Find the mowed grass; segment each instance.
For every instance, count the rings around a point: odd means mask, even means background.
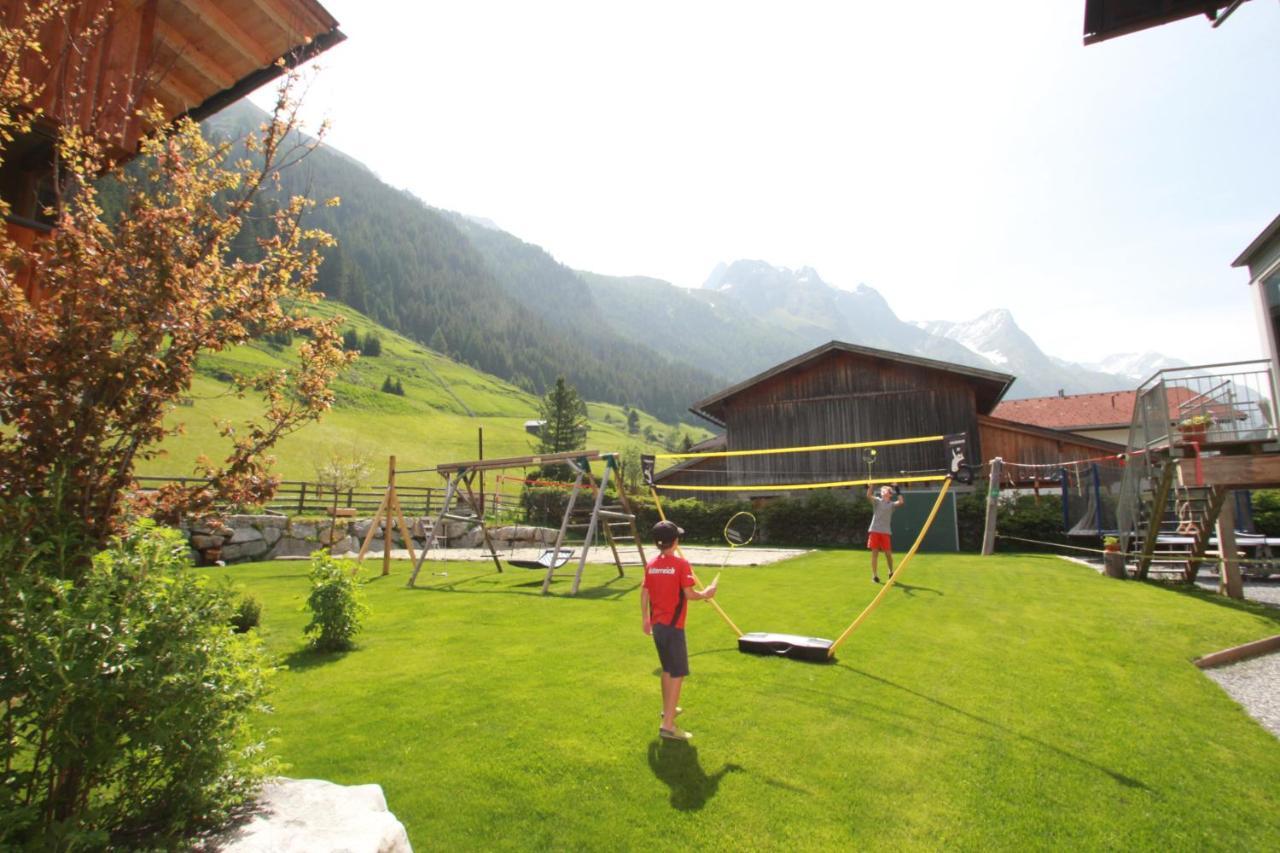
[[[540,597],[538,573],[451,562],[408,590],[404,562],[365,585],[372,612],[356,652],[326,657],[303,652],[306,562],[257,563],[222,570],[264,603],[263,634],[272,653],[288,665],[273,693],[276,747],[293,777],[380,784],[417,849],[638,849],[659,846],[701,849],[1070,849],[1268,849],[1280,836],[1280,744],[1190,663],[1200,654],[1280,632],[1278,612],[1145,584],[1110,581],[1081,566],[1047,556],[920,555],[885,602],[826,666],[739,654],[734,636],[708,605],[693,602],[688,627],[693,675],[685,683],[683,724],[696,734],[690,746],[657,739],[660,700],[655,652],[640,628],[638,577],[591,566],[579,597]],[[765,567],[724,569],[719,601],[741,628],[836,637],[874,595],[864,552],[832,551]]]

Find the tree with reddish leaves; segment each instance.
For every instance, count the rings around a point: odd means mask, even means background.
[[[207,141],[189,118],[167,125],[158,107],[145,108],[152,131],[127,169],[111,159],[109,141],[72,122],[59,122],[48,210],[54,230],[31,248],[0,232],[0,498],[55,495],[83,523],[90,542],[103,543],[118,530],[134,489],[135,464],[157,454],[163,438],[180,427],[166,426],[166,416],[189,390],[198,357],[274,333],[301,337],[296,368],[239,379],[234,393],[262,395],[264,414],[250,423],[219,425],[233,447],[225,460],[199,462],[203,485],[167,488],[134,506],[166,520],[209,511],[216,503],[253,504],[268,499],[277,485],[267,452],[281,437],[317,418],[333,404],[329,382],[354,355],[343,352],[338,319],[323,321],[304,313],[329,234],[306,228],[301,219],[314,202],[299,196],[268,211],[254,203],[259,193],[319,143],[300,136],[292,72],[281,87],[271,119],[240,143]],[[34,38],[10,37],[0,41],[0,92],[0,154],[31,128],[32,83],[17,72],[33,51]],[[253,257],[233,257],[232,244],[253,217],[258,236]],[[73,92],[59,101],[73,111],[88,92]],[[37,285],[38,299],[18,284],[24,271]],[[110,215],[105,211],[104,180],[114,183]]]

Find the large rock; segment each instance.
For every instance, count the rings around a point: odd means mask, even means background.
[[[210,839],[204,849],[229,853],[287,853],[308,851],[349,851],[353,853],[412,853],[405,828],[388,809],[384,795],[379,785],[342,786],[322,780],[275,779],[263,787],[251,816],[242,825],[229,829]]]
[[[303,557],[308,556],[320,547],[319,543],[313,540],[303,539],[290,535],[283,535],[270,552],[270,558],[275,559],[285,557]]]
[[[358,551],[361,543],[351,536],[345,536],[335,541],[330,550],[331,555],[335,556],[354,553]]]
[[[481,546],[484,540],[483,530],[477,527],[457,537],[450,537],[448,541],[450,548],[473,548]]]
[[[264,540],[262,532],[253,527],[236,527],[232,536],[227,544],[235,545]]]
[[[191,535],[191,545],[196,549],[202,551],[209,548],[220,547],[227,537],[207,534],[195,533]]]
[[[258,538],[238,543],[222,545],[220,559],[227,563],[238,560],[249,560],[261,558],[271,549],[259,533]]]
[[[288,533],[292,538],[301,539],[310,539],[314,541],[318,541],[317,536],[318,525],[313,522],[292,521],[288,528]]]

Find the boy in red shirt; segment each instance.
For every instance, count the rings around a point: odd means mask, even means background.
[[[652,635],[662,668],[663,712],[659,735],[667,739],[686,741],[693,735],[676,727],[675,716],[680,710],[677,706],[683,678],[689,674],[687,647],[684,628],[688,600],[710,599],[715,596],[717,585],[716,581],[700,591],[692,589],[695,583],[690,563],[675,553],[679,538],[685,532],[671,521],[661,521],[652,528],[652,537],[661,553],[647,564],[641,595],[643,630],[646,635]]]

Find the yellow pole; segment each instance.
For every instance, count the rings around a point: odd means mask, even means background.
[[[830,647],[827,654],[828,659],[832,658],[838,648],[881,602],[904,573],[910,561],[917,551],[931,526],[951,483],[951,479],[947,478],[944,482],[937,499],[925,523],[911,548],[887,582],[875,598]]]
[[[735,633],[739,638],[744,634],[730,618],[715,600],[713,599],[703,599],[712,605],[722,618]],[[656,490],[651,488],[651,490],[660,519],[666,521],[666,517]],[[683,559],[683,553],[677,544],[677,550]],[[695,573],[693,576],[696,582],[700,583]]]

